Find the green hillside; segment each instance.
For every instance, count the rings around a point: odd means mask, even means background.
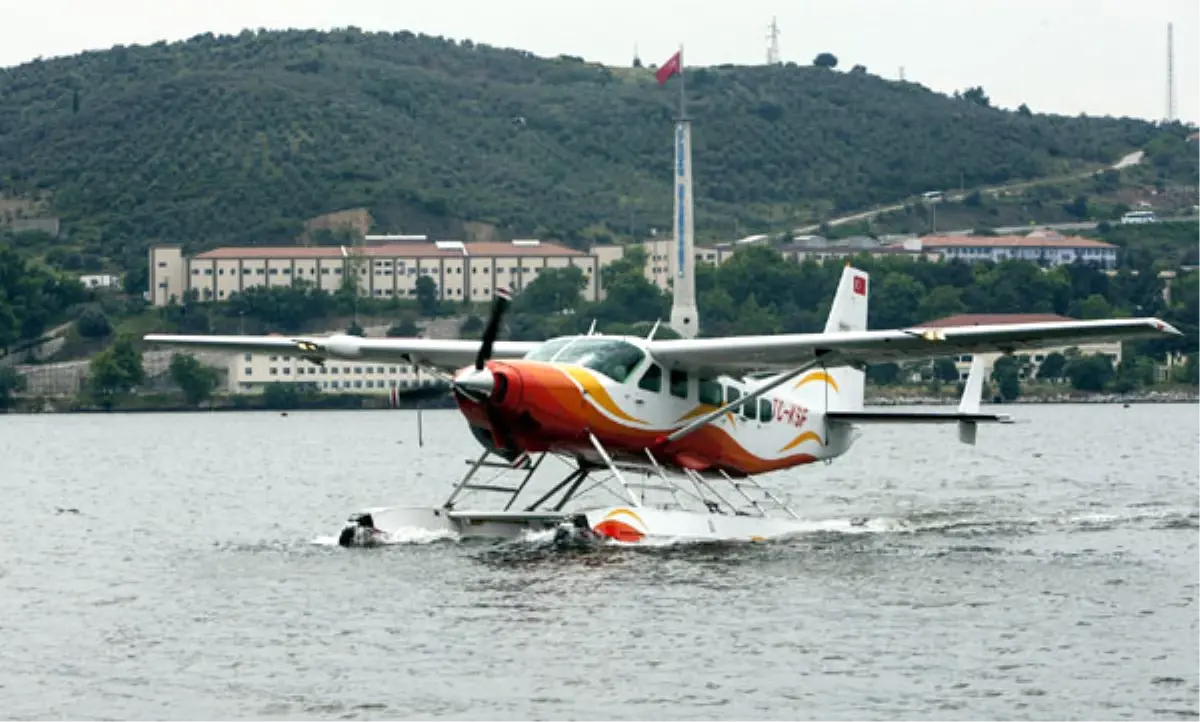
[[[463,234],[463,220],[494,225],[504,234],[535,234],[580,243],[670,227],[672,134],[677,88],[656,86],[651,69],[615,68],[399,32],[368,34],[353,29],[335,32],[295,31],[196,37],[186,42],[125,47],[0,70],[0,198],[44,199],[80,251],[140,264],[147,241],[183,241],[194,247],[228,243],[276,243],[297,238],[307,218],[342,209],[366,207],[379,230]],[[1162,131],[1140,120],[1045,116],[992,109],[981,92],[947,98],[915,84],[884,80],[864,72],[789,66],[695,68],[688,71],[689,111],[695,121],[694,146],[698,232],[725,235],[768,230],[937,188],[982,185],[1062,173],[1114,160]]]

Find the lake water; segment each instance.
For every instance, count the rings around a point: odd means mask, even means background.
[[[813,525],[811,533],[773,543],[560,552],[537,543],[413,543],[346,551],[328,543],[350,511],[387,503],[438,504],[479,450],[454,411],[425,412],[423,448],[418,448],[414,414],[408,411],[21,416],[0,417],[0,715],[13,718],[188,719],[575,718],[606,719],[1198,719],[1198,675],[1198,414],[1196,405],[1022,406],[1012,412],[1030,423],[980,429],[978,447],[959,445],[954,427],[869,427],[848,458],[767,477]]]

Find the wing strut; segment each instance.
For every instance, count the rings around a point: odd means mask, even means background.
[[[673,432],[666,437],[666,442],[673,442],[695,431],[715,419],[750,402],[756,402],[759,397],[816,366],[825,364],[828,351],[820,350],[812,361],[803,364],[792,371],[780,375],[776,379],[733,401],[729,402],[689,423]]]

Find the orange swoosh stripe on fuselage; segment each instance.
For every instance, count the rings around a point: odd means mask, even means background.
[[[646,421],[629,415],[617,406],[601,382],[588,371],[578,366],[563,364],[555,365],[577,382],[592,400],[602,408],[614,416],[626,421],[643,425],[649,425]]]
[[[800,379],[792,388],[797,389],[808,383],[818,381],[823,381],[833,388],[837,392],[841,393],[837,382],[828,374],[824,372],[815,372],[807,375]]]
[[[810,430],[802,433],[782,448],[781,448],[779,454],[788,451],[798,446],[802,443],[808,440],[814,440],[823,446],[823,441],[818,433]]]
[[[719,407],[709,404],[701,404],[677,419],[675,423],[679,424],[711,412]],[[725,415],[731,425],[736,425],[736,419],[733,412],[729,411]]]

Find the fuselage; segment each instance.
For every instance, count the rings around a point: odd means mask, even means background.
[[[596,336],[555,339],[520,359],[487,363],[494,385],[487,401],[457,393],[458,406],[479,442],[511,458],[522,452],[558,452],[600,462],[589,435],[594,435],[611,457],[645,463],[648,449],[660,465],[702,471],[724,471],[733,475],[755,475],[842,455],[853,441],[848,427],[826,425],[824,414],[829,398],[841,392],[836,377],[822,370],[812,370],[671,443],[665,436],[696,418],[749,393],[767,379],[742,379],[663,368],[636,339]]]

